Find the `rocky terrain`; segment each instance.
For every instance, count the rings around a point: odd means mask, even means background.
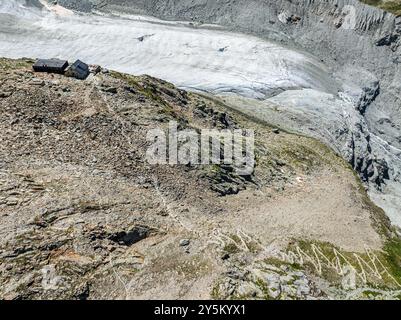
[[[97,1],[93,0],[81,1],[63,0],[58,3],[69,8],[85,12],[94,12],[143,14],[168,20],[191,21],[194,26],[206,24],[215,24],[236,32],[250,34],[298,49],[307,51],[319,58],[329,68],[339,84],[339,96],[330,97],[314,93],[310,96],[303,92],[280,95],[275,92],[274,102],[266,112],[266,102],[262,107],[268,118],[278,105],[283,110],[280,115],[272,116],[274,124],[289,124],[286,129],[310,135],[328,143],[348,160],[370,186],[370,195],[375,202],[384,209],[394,224],[401,226],[401,220],[398,209],[401,203],[400,162],[400,136],[401,120],[399,116],[401,71],[400,66],[400,45],[401,21],[399,15],[400,5],[399,1],[364,1],[368,6],[356,0],[299,1],[250,1],[240,0],[215,2],[211,0],[194,1],[176,0],[167,2],[159,0],[115,0]],[[295,99],[300,101],[297,105],[302,105],[304,98],[308,101],[312,100],[315,108],[319,109],[318,118],[324,115],[325,105],[330,104],[330,100],[338,99],[337,106],[341,109],[356,108],[360,114],[350,114],[347,110],[343,120],[338,121],[329,117],[328,122],[336,122],[335,129],[326,130],[326,125],[305,120],[315,116],[315,110],[310,110],[309,105],[301,111],[287,107]],[[248,109],[242,105],[241,110]]]
[[[398,209],[401,203],[400,157],[398,113],[399,97],[398,93],[399,19],[389,13],[354,1],[300,2],[295,6],[292,2],[228,1],[218,8],[215,2],[203,2],[196,6],[186,1],[172,1],[167,4],[156,1],[116,1],[88,2],[60,1],[57,5],[39,1],[0,1],[0,55],[15,58],[26,56],[38,57],[42,55],[74,59],[78,56],[82,59],[130,74],[147,74],[167,80],[184,89],[206,92],[222,97],[234,108],[287,130],[314,137],[327,144],[351,164],[368,187],[371,198],[384,209],[394,225],[401,226],[401,216]],[[140,13],[170,20],[184,20],[183,22],[160,20],[153,17],[132,15]],[[38,46],[36,42],[45,37],[47,41]],[[70,11],[59,4],[85,13]],[[220,8],[224,14],[215,14]]]
[[[176,299],[190,298],[305,299],[394,299],[400,297],[400,269],[401,243],[383,212],[370,201],[364,188],[350,166],[326,146],[314,139],[285,132],[233,110],[218,99],[179,90],[169,83],[146,76],[137,77],[106,70],[81,81],[59,75],[40,74],[32,71],[32,60],[0,59],[0,128],[1,132],[0,169],[0,298],[5,299]],[[249,177],[238,177],[231,166],[152,166],[144,160],[147,147],[146,133],[149,128],[166,127],[171,119],[177,121],[183,129],[255,127],[257,167]]]
[[[400,231],[401,179],[400,54],[401,24],[399,1],[357,0],[298,1],[121,0],[49,1],[25,0],[0,1],[0,57],[0,81],[0,244],[0,299],[401,299],[401,248]],[[232,165],[150,165],[146,159],[148,129],[167,128],[172,119],[184,130],[254,128],[256,137],[256,166],[251,175],[239,176]],[[101,64],[84,82],[61,75],[33,73],[31,59],[41,55]]]

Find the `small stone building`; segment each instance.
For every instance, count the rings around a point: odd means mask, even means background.
[[[67,76],[76,78],[82,80],[86,79],[89,75],[90,73],[89,66],[83,62],[79,60],[77,60],[71,65],[70,65],[65,74]]]

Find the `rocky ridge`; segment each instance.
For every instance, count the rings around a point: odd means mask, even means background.
[[[222,101],[179,90],[167,82],[146,76],[137,77],[104,70],[82,81],[58,75],[38,74],[31,70],[32,60],[0,59],[0,128],[2,132],[0,158],[0,298],[5,299],[99,299],[212,298],[289,299],[369,298],[392,299],[399,297],[399,271],[400,244],[382,211],[372,204],[349,166],[324,145],[313,139],[288,133],[232,110]],[[249,179],[236,176],[228,166],[151,166],[145,160],[147,130],[157,127],[167,128],[169,120],[176,120],[182,128],[216,128],[251,127],[256,129],[257,166]],[[322,270],[316,269],[312,253],[317,250],[317,258],[326,261]],[[359,267],[359,258],[374,269]]]

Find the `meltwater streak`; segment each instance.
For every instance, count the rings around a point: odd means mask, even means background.
[[[309,56],[254,37],[217,30],[209,30],[205,28],[196,28],[180,23],[167,23],[153,19],[144,19],[140,17],[112,17],[76,14],[69,15],[58,14],[31,4],[39,1],[0,0],[0,56],[13,58],[24,57],[55,57],[73,60],[78,58],[90,63],[95,63],[116,70],[133,74],[148,74],[169,81],[182,88],[201,90],[215,94],[222,93],[236,93],[247,97],[262,98],[287,89],[311,88],[321,91],[335,93],[337,88],[335,82],[321,63]]]

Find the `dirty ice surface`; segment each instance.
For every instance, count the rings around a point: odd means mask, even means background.
[[[182,88],[200,90],[215,94],[228,93],[236,93],[246,97],[261,98],[289,89],[309,88],[327,92],[336,92],[336,85],[329,73],[321,63],[310,56],[251,36],[227,32],[217,28],[200,27],[196,28],[186,23],[175,22],[164,22],[156,19],[137,16],[109,16],[76,14],[59,6],[42,7],[33,5],[39,1],[7,0],[0,0],[0,56],[15,58],[21,57],[44,58],[56,57],[73,60],[78,58],[87,62],[99,64],[108,68],[133,74],[146,74],[167,80]]]

